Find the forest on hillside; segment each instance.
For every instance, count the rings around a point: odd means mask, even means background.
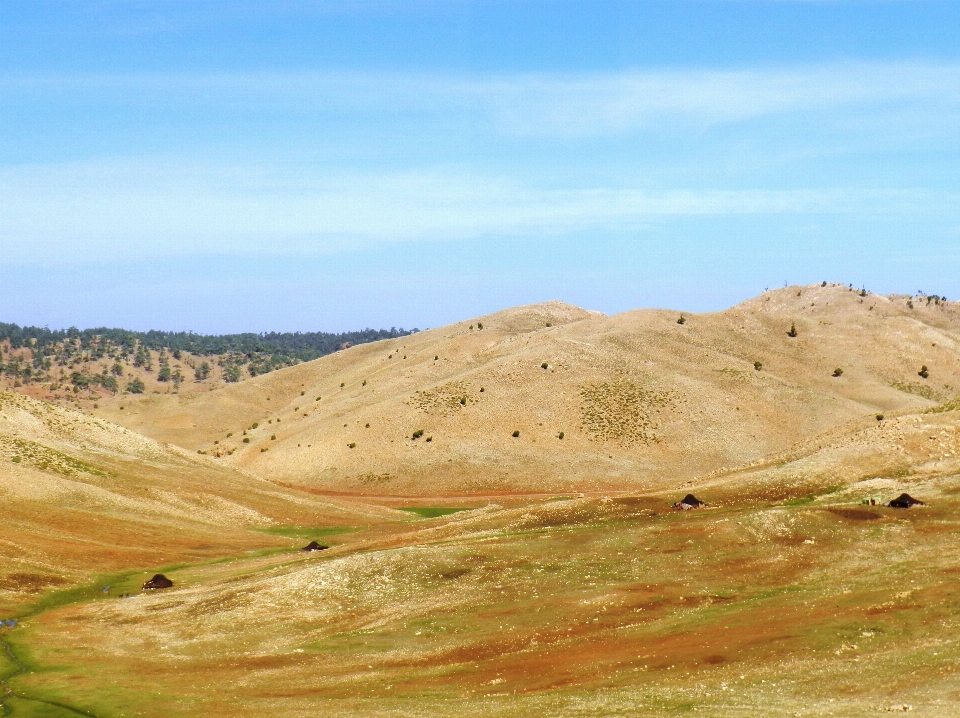
[[[69,381],[75,388],[86,389],[98,386],[113,392],[119,391],[118,379],[125,375],[124,364],[152,372],[155,359],[158,365],[157,382],[170,382],[176,387],[186,379],[180,366],[170,367],[170,358],[191,368],[196,381],[202,381],[211,375],[211,362],[222,368],[222,378],[228,382],[240,381],[244,375],[255,376],[305,361],[310,361],[350,346],[410,335],[419,329],[369,329],[340,333],[312,332],[206,335],[191,332],[137,331],[107,328],[53,330],[0,322],[0,374],[22,383]],[[106,362],[98,373],[90,373],[89,364],[102,361]],[[134,393],[141,386],[133,383]]]

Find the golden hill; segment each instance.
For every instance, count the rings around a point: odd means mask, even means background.
[[[320,525],[363,524],[387,512],[371,507],[355,507],[279,487],[242,471],[158,442],[107,421],[13,393],[1,393],[0,398],[0,503],[3,507],[3,520],[0,524],[0,609],[32,599],[46,590],[89,580],[94,574],[218,557],[249,550],[288,547],[291,541],[247,530],[278,525]]]
[[[609,317],[556,302],[518,308],[397,339],[365,345],[238,384],[199,394],[127,396],[102,402],[97,414],[142,433],[280,483],[345,494],[439,495],[608,490],[653,490],[764,463],[800,445],[878,423],[878,413],[888,418],[942,404],[960,396],[960,306],[937,299],[866,294],[834,284],[776,289],[718,314],[693,314],[662,310],[640,310]]]

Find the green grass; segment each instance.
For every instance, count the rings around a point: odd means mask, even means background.
[[[356,530],[356,528],[343,526],[331,527],[273,526],[254,530],[265,534],[290,538],[311,540],[327,536],[345,533]]]
[[[471,509],[467,508],[430,507],[429,507],[402,507],[400,510],[412,513],[422,518],[435,518],[444,516]]]

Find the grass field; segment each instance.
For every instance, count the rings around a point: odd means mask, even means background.
[[[389,528],[375,536],[340,533],[341,545],[316,557],[288,551],[164,569],[178,583],[174,589],[125,600],[101,595],[96,585],[51,599],[5,636],[29,671],[9,681],[15,694],[48,702],[6,701],[14,715],[61,715],[57,703],[89,715],[619,715],[865,715],[909,705],[916,715],[955,715],[960,703],[960,565],[957,542],[960,481],[944,479],[910,489],[936,498],[929,507],[907,511],[863,506],[852,489],[772,506],[728,491],[716,509],[671,512],[664,497],[543,501],[519,507],[476,511],[458,520],[412,532]],[[97,580],[125,588],[130,580],[116,575]]]

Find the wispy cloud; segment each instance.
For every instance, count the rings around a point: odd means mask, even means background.
[[[18,94],[52,92],[92,93],[97,102],[115,95],[136,104],[216,103],[248,103],[252,111],[264,107],[298,114],[377,111],[420,114],[468,113],[500,133],[521,136],[586,137],[672,128],[677,121],[686,126],[706,126],[790,113],[920,106],[929,116],[956,115],[960,107],[960,65],[912,63],[847,64],[732,71],[704,70],[488,75],[341,72],[331,73],[187,73],[8,77],[0,78],[0,93],[11,98]]]
[[[960,193],[909,190],[818,189],[814,190],[708,190],[605,188],[544,189],[520,184],[515,180],[447,170],[378,174],[310,174],[301,169],[270,167],[212,167],[169,162],[140,161],[15,168],[0,171],[0,238],[14,246],[20,262],[76,259],[105,253],[114,256],[188,256],[201,254],[286,255],[326,253],[383,243],[425,240],[457,240],[488,236],[562,234],[591,228],[606,231],[635,227],[663,217],[780,214],[932,215],[959,205]]]

